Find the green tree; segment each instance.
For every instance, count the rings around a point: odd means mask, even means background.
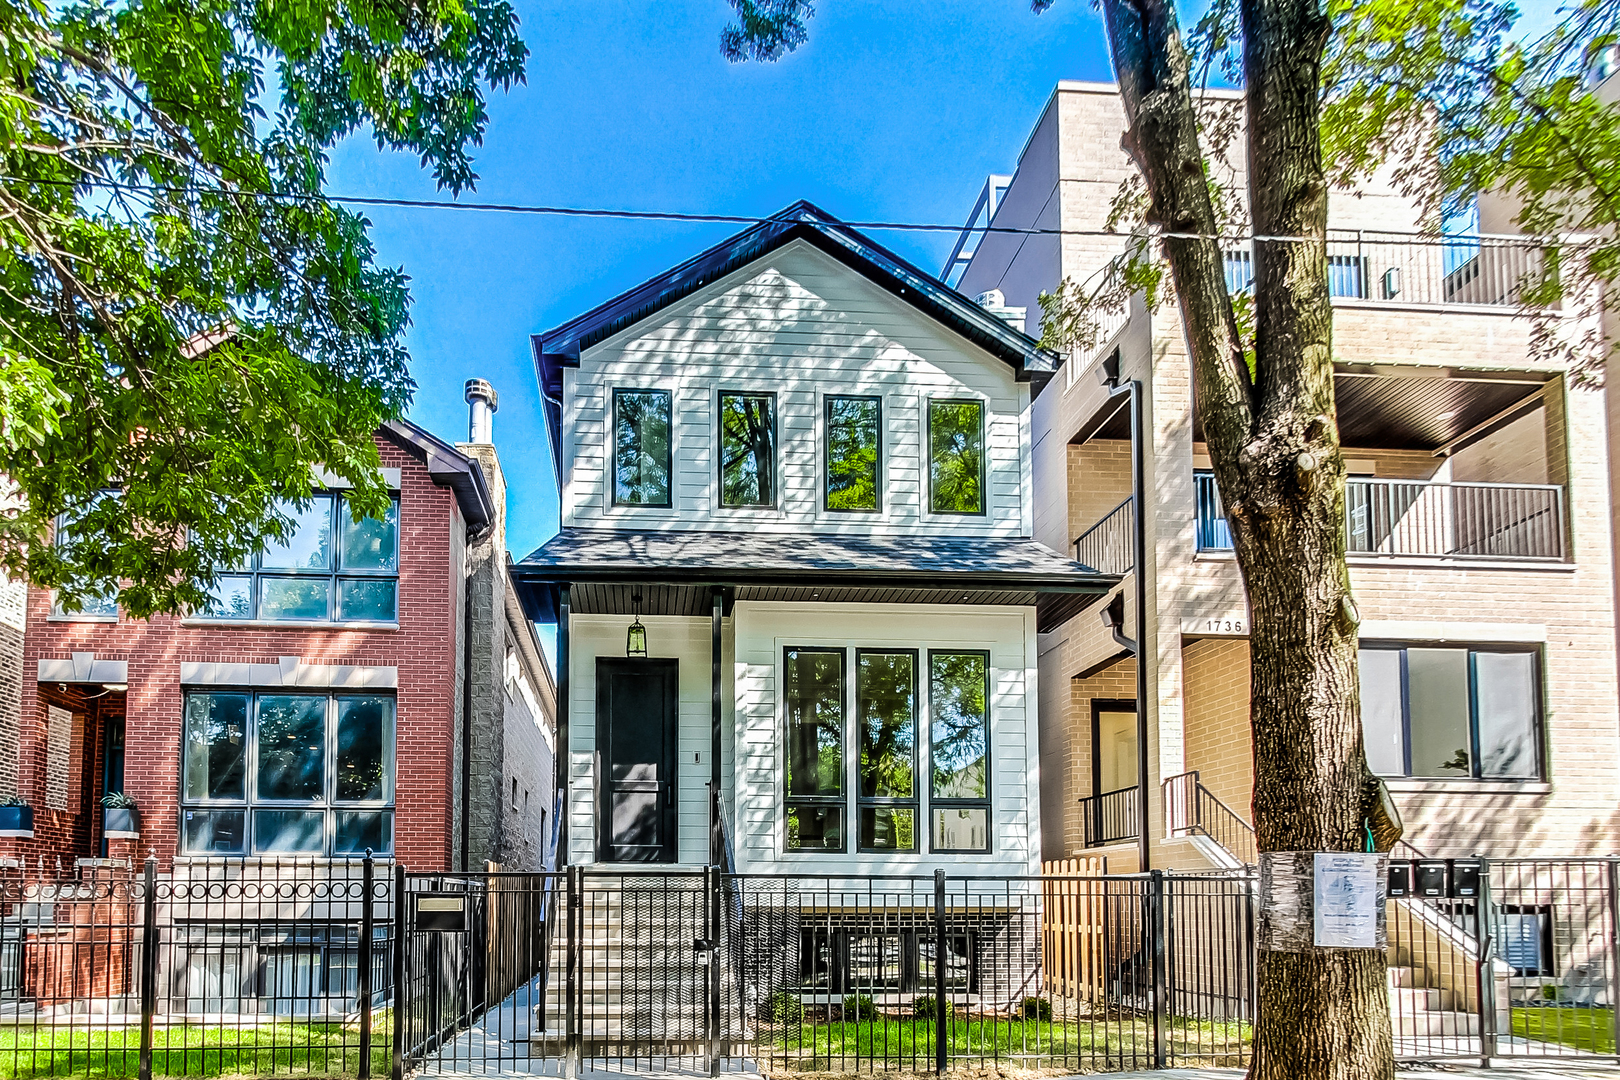
[[[0,522],[0,566],[59,594],[68,609],[119,588],[119,604],[133,616],[193,609],[204,601],[214,567],[229,565],[290,528],[282,500],[308,499],[316,464],[352,483],[355,509],[380,515],[388,504],[372,435],[380,423],[402,415],[413,390],[403,341],[410,302],[404,273],[377,265],[366,220],[322,198],[327,152],[339,139],[368,127],[380,147],[415,152],[441,185],[458,193],[476,181],[468,152],[485,128],[484,91],[522,80],[526,51],[507,0],[325,0],[311,5],[272,0],[0,0],[0,470],[12,484]],[[60,518],[69,541],[47,542]]]
[[[1573,0],[1556,30],[1537,42],[1514,43],[1512,7],[1486,0],[1218,0],[1190,37],[1182,32],[1173,0],[1100,0],[1127,123],[1123,146],[1138,166],[1140,182],[1120,194],[1118,216],[1144,226],[1109,279],[1093,290],[1069,282],[1043,300],[1049,344],[1064,345],[1095,331],[1094,309],[1146,290],[1150,304],[1175,297],[1192,360],[1194,395],[1251,605],[1251,717],[1256,765],[1254,815],[1260,851],[1361,851],[1369,821],[1380,821],[1380,789],[1366,764],[1358,715],[1357,614],[1345,561],[1344,477],[1333,399],[1332,312],[1325,267],[1328,187],[1390,163],[1409,190],[1429,196],[1436,232],[1444,215],[1489,190],[1515,199],[1519,226],[1545,244],[1539,270],[1520,286],[1527,313],[1554,299],[1594,307],[1620,281],[1620,115],[1588,93],[1582,79],[1589,44],[1617,40],[1620,6],[1611,0]],[[1266,954],[1259,973],[1253,1077],[1334,1080],[1394,1075],[1384,957],[1375,950]],[[774,60],[803,42],[811,5],[803,0],[731,0],[739,20],[722,34],[722,51],[732,60]],[[1219,240],[1242,224],[1257,238],[1251,298],[1229,295]],[[1544,320],[1537,348],[1571,353],[1594,378],[1606,357],[1600,334],[1563,338]],[[1241,110],[1211,107],[1196,92],[1214,67],[1245,91]],[[1230,140],[1246,132],[1248,170],[1241,189],[1223,181],[1220,163]],[[1392,823],[1377,838],[1386,850],[1399,833]]]

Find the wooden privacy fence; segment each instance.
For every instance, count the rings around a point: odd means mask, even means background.
[[[490,861],[487,865],[485,959],[486,1005],[494,1005],[525,984],[541,969],[545,959],[544,920],[550,892],[550,879],[543,875],[502,873],[501,864]]]
[[[1085,857],[1044,862],[1042,866],[1042,928],[1043,968],[1047,994],[1060,997],[1095,998],[1103,977],[1099,961],[1106,931],[1105,902],[1096,879],[1107,872],[1107,857]]]

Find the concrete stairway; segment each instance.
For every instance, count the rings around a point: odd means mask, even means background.
[[[1393,956],[1388,971],[1392,1020],[1395,1039],[1415,1040],[1434,1038],[1478,1037],[1480,1027],[1477,1013],[1466,1010],[1459,994],[1453,990],[1429,986],[1428,975],[1423,968],[1407,965],[1398,965]]]

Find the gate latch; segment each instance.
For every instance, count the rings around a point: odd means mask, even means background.
[[[711,956],[716,947],[716,943],[713,939],[700,938],[694,940],[693,945],[694,951],[698,954],[697,958],[699,963],[708,965]]]

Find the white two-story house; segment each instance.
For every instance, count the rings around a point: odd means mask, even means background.
[[[798,204],[532,341],[562,498],[560,533],[513,568],[531,618],[558,626],[559,756],[567,771],[562,849],[568,864],[698,866],[723,861],[742,873],[1035,874],[1040,861],[1036,637],[1099,599],[1115,582],[1032,540],[1030,409],[1057,360],[1020,331],[807,203]]]

